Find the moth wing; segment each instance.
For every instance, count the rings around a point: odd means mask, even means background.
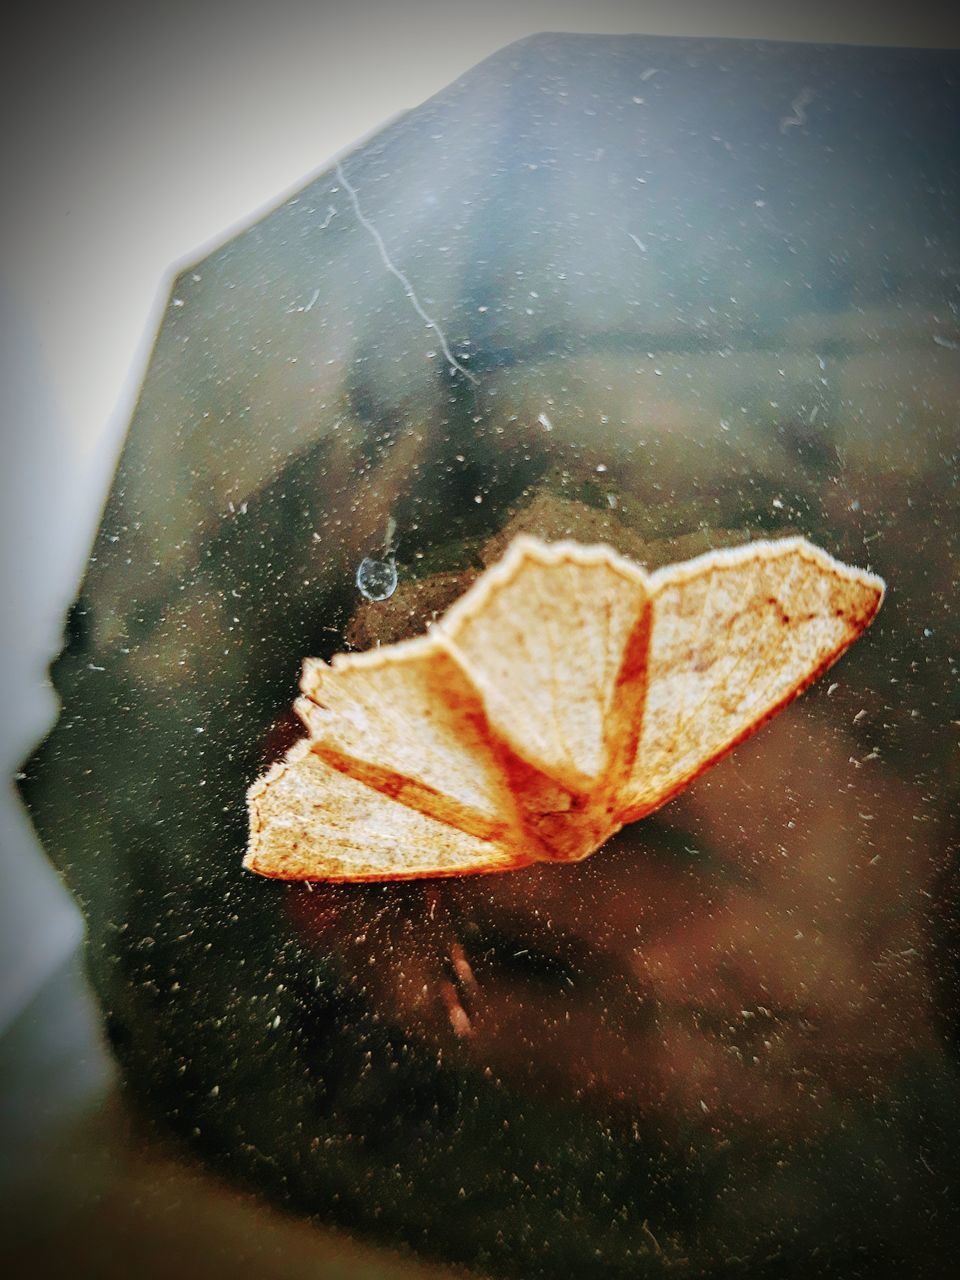
[[[313,740],[313,750],[338,769],[434,817],[485,839],[508,839],[517,829],[516,807],[476,689],[445,648],[430,635],[357,655],[337,655],[331,667],[318,660],[306,660],[297,709]]]
[[[312,750],[309,740],[303,739],[249,789],[250,839],[244,867],[261,875],[289,880],[378,881],[502,871],[527,865],[530,859],[505,843],[481,839],[432,818],[335,769]]]
[[[582,547],[573,543],[544,544],[530,538],[517,538],[498,567],[488,571],[437,626],[483,696],[490,724],[517,757],[573,792],[589,792],[607,776],[618,738],[622,737],[642,697],[649,604],[644,573],[606,547]]]
[[[650,579],[653,609],[646,699],[633,770],[623,794],[623,821],[634,821],[658,807],[783,707],[831,665],[869,624],[883,600],[884,584],[876,575],[846,566],[799,537],[712,553],[656,572]]]

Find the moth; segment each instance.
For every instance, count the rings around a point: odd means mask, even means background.
[[[542,542],[524,535],[421,637],[361,653],[305,661],[295,709],[308,734],[250,788],[247,869],[272,878],[336,881],[381,881],[508,871],[542,860],[576,862],[593,853],[616,831],[658,809],[795,698],[833,663],[871,622],[882,602],[886,584],[873,573],[847,566],[801,537],[752,542],[649,572],[605,546]]]

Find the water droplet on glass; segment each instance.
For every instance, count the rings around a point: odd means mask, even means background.
[[[358,567],[356,574],[356,585],[361,594],[367,599],[374,601],[381,601],[390,597],[397,587],[398,577],[395,561],[391,558],[381,561],[366,556]]]

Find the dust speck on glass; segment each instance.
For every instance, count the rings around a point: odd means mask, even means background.
[[[396,562],[390,557],[384,560],[377,560],[366,556],[359,564],[356,574],[356,585],[361,594],[368,600],[381,601],[390,597],[396,589],[398,580]]]
[[[383,601],[393,595],[398,583],[398,573],[396,563],[396,521],[392,516],[388,518],[384,543],[380,558],[365,556],[357,568],[355,579],[357,588],[363,597],[372,601]]]
[[[551,1280],[575,1276],[936,1277],[949,1274],[960,1246],[960,1047],[956,581],[960,311],[960,55],[954,52],[707,40],[546,35],[509,47],[391,125],[176,281],[61,655],[53,668],[63,716],[17,779],[47,850],[87,914],[87,964],[132,1107],[274,1205],[488,1276]],[[888,582],[888,599],[872,627],[821,682],[670,804],[615,836],[584,862],[406,884],[284,884],[243,873],[247,788],[304,734],[290,709],[303,659],[371,649],[426,632],[519,535],[606,545],[649,570],[744,541],[798,535]],[[583,654],[551,651],[562,688]]]

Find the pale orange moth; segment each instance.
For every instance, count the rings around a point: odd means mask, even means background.
[[[293,880],[382,881],[512,870],[542,860],[576,862],[595,852],[614,832],[659,808],[791,701],[838,658],[871,622],[883,599],[885,584],[874,574],[847,566],[800,537],[754,542],[648,572],[606,547],[519,537],[424,636],[362,653],[305,660],[296,710],[308,734],[250,788],[250,837],[244,866],[263,875]]]

